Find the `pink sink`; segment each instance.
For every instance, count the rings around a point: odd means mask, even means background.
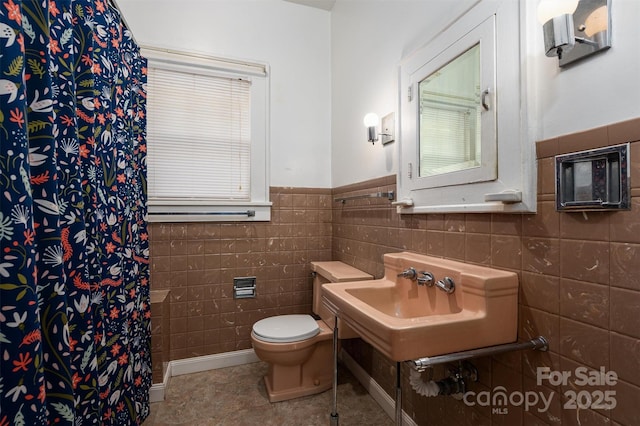
[[[337,316],[359,335],[391,360],[402,361],[513,342],[517,339],[518,278],[516,273],[406,252],[384,255],[385,277],[378,280],[324,284],[322,291],[323,306]],[[418,285],[418,281],[396,276],[412,266],[418,273],[425,271],[433,273],[435,282],[449,276],[455,283],[455,291],[449,294],[436,286]]]

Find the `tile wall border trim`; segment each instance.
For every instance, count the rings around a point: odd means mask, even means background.
[[[563,135],[536,142],[536,156],[538,160],[544,158],[553,157],[557,155],[621,144],[630,142],[631,143],[640,141],[640,118],[632,119],[582,131]]]

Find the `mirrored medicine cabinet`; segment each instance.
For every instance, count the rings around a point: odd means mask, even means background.
[[[523,110],[520,62],[519,3],[511,0],[499,2],[481,1],[438,36],[404,60],[400,68],[400,118],[401,134],[397,205],[400,213],[451,212],[528,212],[535,211],[535,161],[533,155],[533,141],[527,136],[526,117]]]
[[[479,58],[480,48],[479,43],[475,45],[450,62],[421,81],[418,88],[419,102],[419,176],[434,176],[479,167],[482,152],[481,139],[481,118],[480,99],[481,95]]]

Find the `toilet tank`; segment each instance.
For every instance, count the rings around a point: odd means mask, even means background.
[[[324,322],[332,328],[334,327],[335,316],[322,306],[321,284],[330,283],[371,280],[375,278],[371,275],[340,261],[323,261],[321,262],[311,262],[311,270],[314,274],[313,285],[313,304],[312,309],[315,314],[321,317]],[[339,327],[340,337],[343,338],[357,337],[357,335],[350,336],[344,335],[347,330]]]

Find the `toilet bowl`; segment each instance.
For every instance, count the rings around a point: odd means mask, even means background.
[[[251,337],[254,350],[258,357],[269,365],[268,374],[264,377],[265,385],[270,402],[276,402],[304,396],[322,392],[330,388],[332,384],[332,337],[333,331],[321,320],[317,321],[309,315],[284,315],[260,320],[254,325]],[[306,338],[291,337],[289,342],[285,337],[280,342],[266,340],[271,336],[268,329],[275,326],[268,321],[275,319],[280,320],[290,325],[303,324],[310,330],[315,329],[314,335]],[[262,334],[255,330],[264,330]]]
[[[341,262],[311,262],[311,269],[314,277],[313,284],[313,310],[321,319],[317,320],[310,315],[284,315],[269,317],[256,322],[252,327],[251,340],[255,352],[259,359],[268,364],[268,372],[264,379],[265,385],[270,402],[277,402],[323,392],[331,388],[333,374],[332,337],[333,333],[334,317],[322,308],[321,287],[323,283],[369,280],[372,276]],[[338,323],[339,338],[358,337],[354,332]]]

